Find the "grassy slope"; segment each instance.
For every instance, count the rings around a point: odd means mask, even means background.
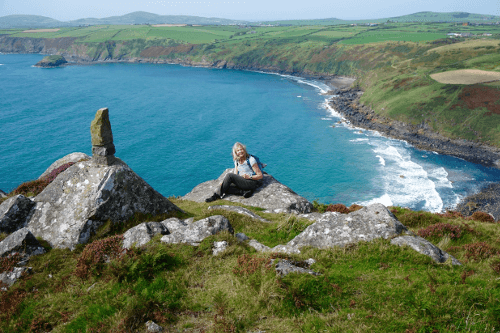
[[[60,51],[88,56],[92,59],[125,59],[135,57],[149,57],[184,62],[211,63],[222,60],[239,68],[260,68],[297,74],[345,75],[359,77],[357,84],[365,90],[362,102],[371,106],[377,113],[400,120],[413,123],[426,122],[435,130],[452,138],[462,138],[476,140],[500,147],[500,127],[499,90],[498,83],[471,86],[439,84],[430,78],[430,74],[449,70],[469,68],[499,71],[500,26],[465,26],[446,23],[390,23],[375,27],[342,25],[240,28],[232,26],[174,27],[130,26],[96,26],[84,28],[64,28],[57,32],[28,34],[11,30],[11,36],[45,38],[78,37],[73,49]],[[469,32],[475,34],[492,33],[493,37],[479,38],[449,45],[444,44],[448,32]],[[483,104],[475,102],[475,96],[483,100]],[[420,13],[425,16],[433,13]]]
[[[170,331],[199,332],[246,332],[250,331],[283,332],[423,332],[488,331],[497,330],[500,323],[500,287],[498,278],[500,271],[500,239],[499,225],[394,208],[394,212],[402,222],[416,232],[442,223],[461,228],[463,234],[455,240],[445,229],[443,235],[427,238],[452,253],[465,264],[461,267],[453,267],[448,264],[436,264],[432,260],[409,249],[390,245],[389,239],[324,250],[306,249],[299,255],[259,254],[227,233],[209,237],[198,246],[161,244],[158,236],[149,244],[107,264],[78,265],[89,253],[110,252],[99,239],[121,233],[124,229],[106,227],[94,238],[95,242],[74,251],[54,249],[29,261],[35,273],[25,277],[7,292],[0,292],[0,331],[5,332],[104,332],[145,331],[144,322],[152,319]],[[208,205],[171,199],[196,220],[212,214],[223,214],[229,219],[236,232],[243,232],[269,246],[287,242],[311,223],[288,215],[263,214],[259,209],[252,209],[274,223],[266,224],[235,213],[207,210]],[[301,275],[277,276],[268,261],[272,258],[285,258],[299,261],[313,257],[317,262],[312,267],[321,276]],[[211,253],[212,242],[226,240],[230,247],[216,258]],[[128,227],[141,222],[136,220],[128,223]]]

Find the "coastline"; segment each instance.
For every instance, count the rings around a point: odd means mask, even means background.
[[[500,168],[500,148],[490,146],[475,142],[468,141],[464,139],[451,139],[431,130],[427,124],[422,124],[414,125],[395,120],[378,115],[368,107],[360,103],[360,98],[363,93],[360,89],[354,88],[342,88],[332,91],[337,96],[329,99],[329,104],[332,108],[343,116],[354,126],[379,132],[389,137],[405,141],[419,149],[436,152],[440,154],[452,156],[460,158],[466,161],[482,165],[488,167]]]

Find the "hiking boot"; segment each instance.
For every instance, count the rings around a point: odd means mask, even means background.
[[[212,202],[221,198],[217,193],[215,193],[210,197],[205,199],[205,202]]]
[[[248,198],[252,196],[253,194],[253,190],[248,190],[243,192],[243,196],[244,198]]]

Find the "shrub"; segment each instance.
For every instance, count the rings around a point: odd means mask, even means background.
[[[446,213],[437,213],[437,215],[438,215],[445,218],[453,219],[460,218],[464,218],[463,214],[459,213],[461,212],[447,210]]]
[[[355,204],[353,204],[348,208],[349,210],[349,212],[353,212],[359,210],[363,208],[363,206]]]
[[[482,259],[486,259],[494,255],[498,254],[498,250],[495,249],[485,242],[477,242],[479,243],[467,244],[462,247],[465,249],[465,258],[470,259],[478,261]]]
[[[123,252],[122,247],[123,235],[118,235],[95,241],[87,245],[78,259],[75,275],[83,279],[89,277],[89,275],[100,275],[103,269],[104,263],[119,255]]]
[[[237,262],[237,266],[233,270],[233,274],[240,276],[245,276],[253,274],[258,270],[260,270],[264,262],[270,259],[255,257],[250,256],[252,255],[245,254],[238,257]]]
[[[451,240],[458,239],[461,237],[463,233],[462,229],[458,226],[442,223],[436,223],[438,224],[431,225],[426,228],[418,230],[417,234],[421,237],[426,238],[431,238],[436,237],[440,238],[445,236],[449,236]]]
[[[479,211],[475,211],[470,218],[472,220],[484,222],[495,223],[495,219],[489,214],[484,212]]]
[[[338,212],[343,214],[347,214],[350,212],[348,208],[343,204],[330,204],[326,209],[326,211],[334,212]]]
[[[441,218],[434,214],[426,212],[415,212],[410,210],[398,208],[391,208],[391,212],[396,215],[399,221],[404,225],[408,227],[423,227],[441,222]]]

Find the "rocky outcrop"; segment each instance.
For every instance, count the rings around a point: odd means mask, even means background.
[[[0,257],[6,256],[10,254],[19,253],[24,261],[25,260],[32,256],[40,254],[45,253],[45,249],[41,245],[32,233],[26,228],[23,228],[11,234],[0,243]]]
[[[3,192],[5,191],[0,190],[0,199],[5,198],[7,197],[7,193]]]
[[[35,65],[35,67],[39,67],[48,68],[58,67],[68,63],[66,59],[63,56],[59,55],[51,55],[45,57]]]
[[[114,157],[114,147],[109,116],[107,109],[99,109],[91,127],[93,150],[93,159],[76,163],[57,176],[34,200],[36,204],[28,220],[28,227],[33,234],[46,240],[54,247],[74,249],[77,244],[86,243],[93,232],[106,221],[117,223],[127,220],[137,213],[156,215],[176,212],[181,210],[155,190],[133,171],[122,161]]]
[[[351,89],[347,88],[334,91],[337,96],[331,99],[329,103],[334,109],[348,119],[350,123],[354,126],[377,131],[385,134],[393,138],[404,140],[420,149],[432,151],[442,154],[458,157],[471,162],[484,165],[490,167],[500,168],[500,149],[475,142],[464,140],[453,140],[433,131],[426,123],[415,125],[404,123],[396,120],[390,119],[376,113],[368,107],[361,105],[359,99],[363,92],[357,89]]]
[[[53,247],[73,249],[77,244],[86,243],[91,235],[100,225],[109,220],[115,223],[127,220],[136,213],[158,215],[181,210],[155,190],[120,160],[116,159],[113,165],[108,166],[98,165],[92,160],[77,163],[61,174],[40,193],[34,200],[36,204],[27,226],[35,235],[48,241]]]
[[[0,233],[11,233],[16,231],[26,226],[27,219],[32,209],[35,204],[32,200],[22,195],[16,195],[4,201],[0,206]]]
[[[165,243],[180,244],[178,243],[189,244],[197,247],[206,237],[217,234],[222,231],[227,231],[234,234],[234,230],[225,216],[215,215],[186,225],[185,227],[181,227],[170,234],[162,237],[161,241]]]
[[[76,153],[71,153],[59,159],[54,162],[42,173],[38,179],[41,179],[46,177],[54,170],[66,164],[71,163],[75,163],[81,161],[89,160],[90,158],[88,155],[80,152],[74,152]]]
[[[457,205],[456,210],[461,213],[465,216],[470,216],[474,213],[479,211],[491,214],[496,221],[500,221],[500,183],[495,183],[489,185],[476,194],[471,195],[465,198]]]
[[[308,227],[300,234],[290,241],[287,245],[298,248],[305,246],[311,246],[319,248],[327,248],[335,246],[343,246],[361,241],[370,241],[379,238],[387,239],[399,235],[407,230],[386,207],[381,204],[374,204],[349,214],[332,213],[326,214],[316,222]]]
[[[300,196],[294,192],[288,187],[282,184],[269,174],[264,174],[262,184],[254,193],[252,197],[246,198],[230,194],[222,198],[225,200],[236,202],[251,206],[263,208],[267,210],[266,212],[272,212],[277,213],[281,212],[306,213],[310,212],[313,206],[308,200]],[[218,179],[205,182],[195,187],[192,191],[185,195],[182,199],[202,202],[213,194],[224,178],[225,174],[234,169],[227,169]]]
[[[214,206],[210,206],[209,205],[208,210],[215,210],[219,209],[229,211],[235,212],[240,214],[245,215],[265,223],[271,223],[271,221],[265,219],[245,208],[238,206],[220,205],[216,205]]]
[[[401,246],[408,246],[419,253],[423,254],[432,258],[435,262],[439,263],[443,263],[450,260],[453,265],[462,265],[456,258],[444,251],[440,249],[428,241],[421,237],[415,236],[405,235],[407,236],[402,236],[391,239],[391,244]]]

